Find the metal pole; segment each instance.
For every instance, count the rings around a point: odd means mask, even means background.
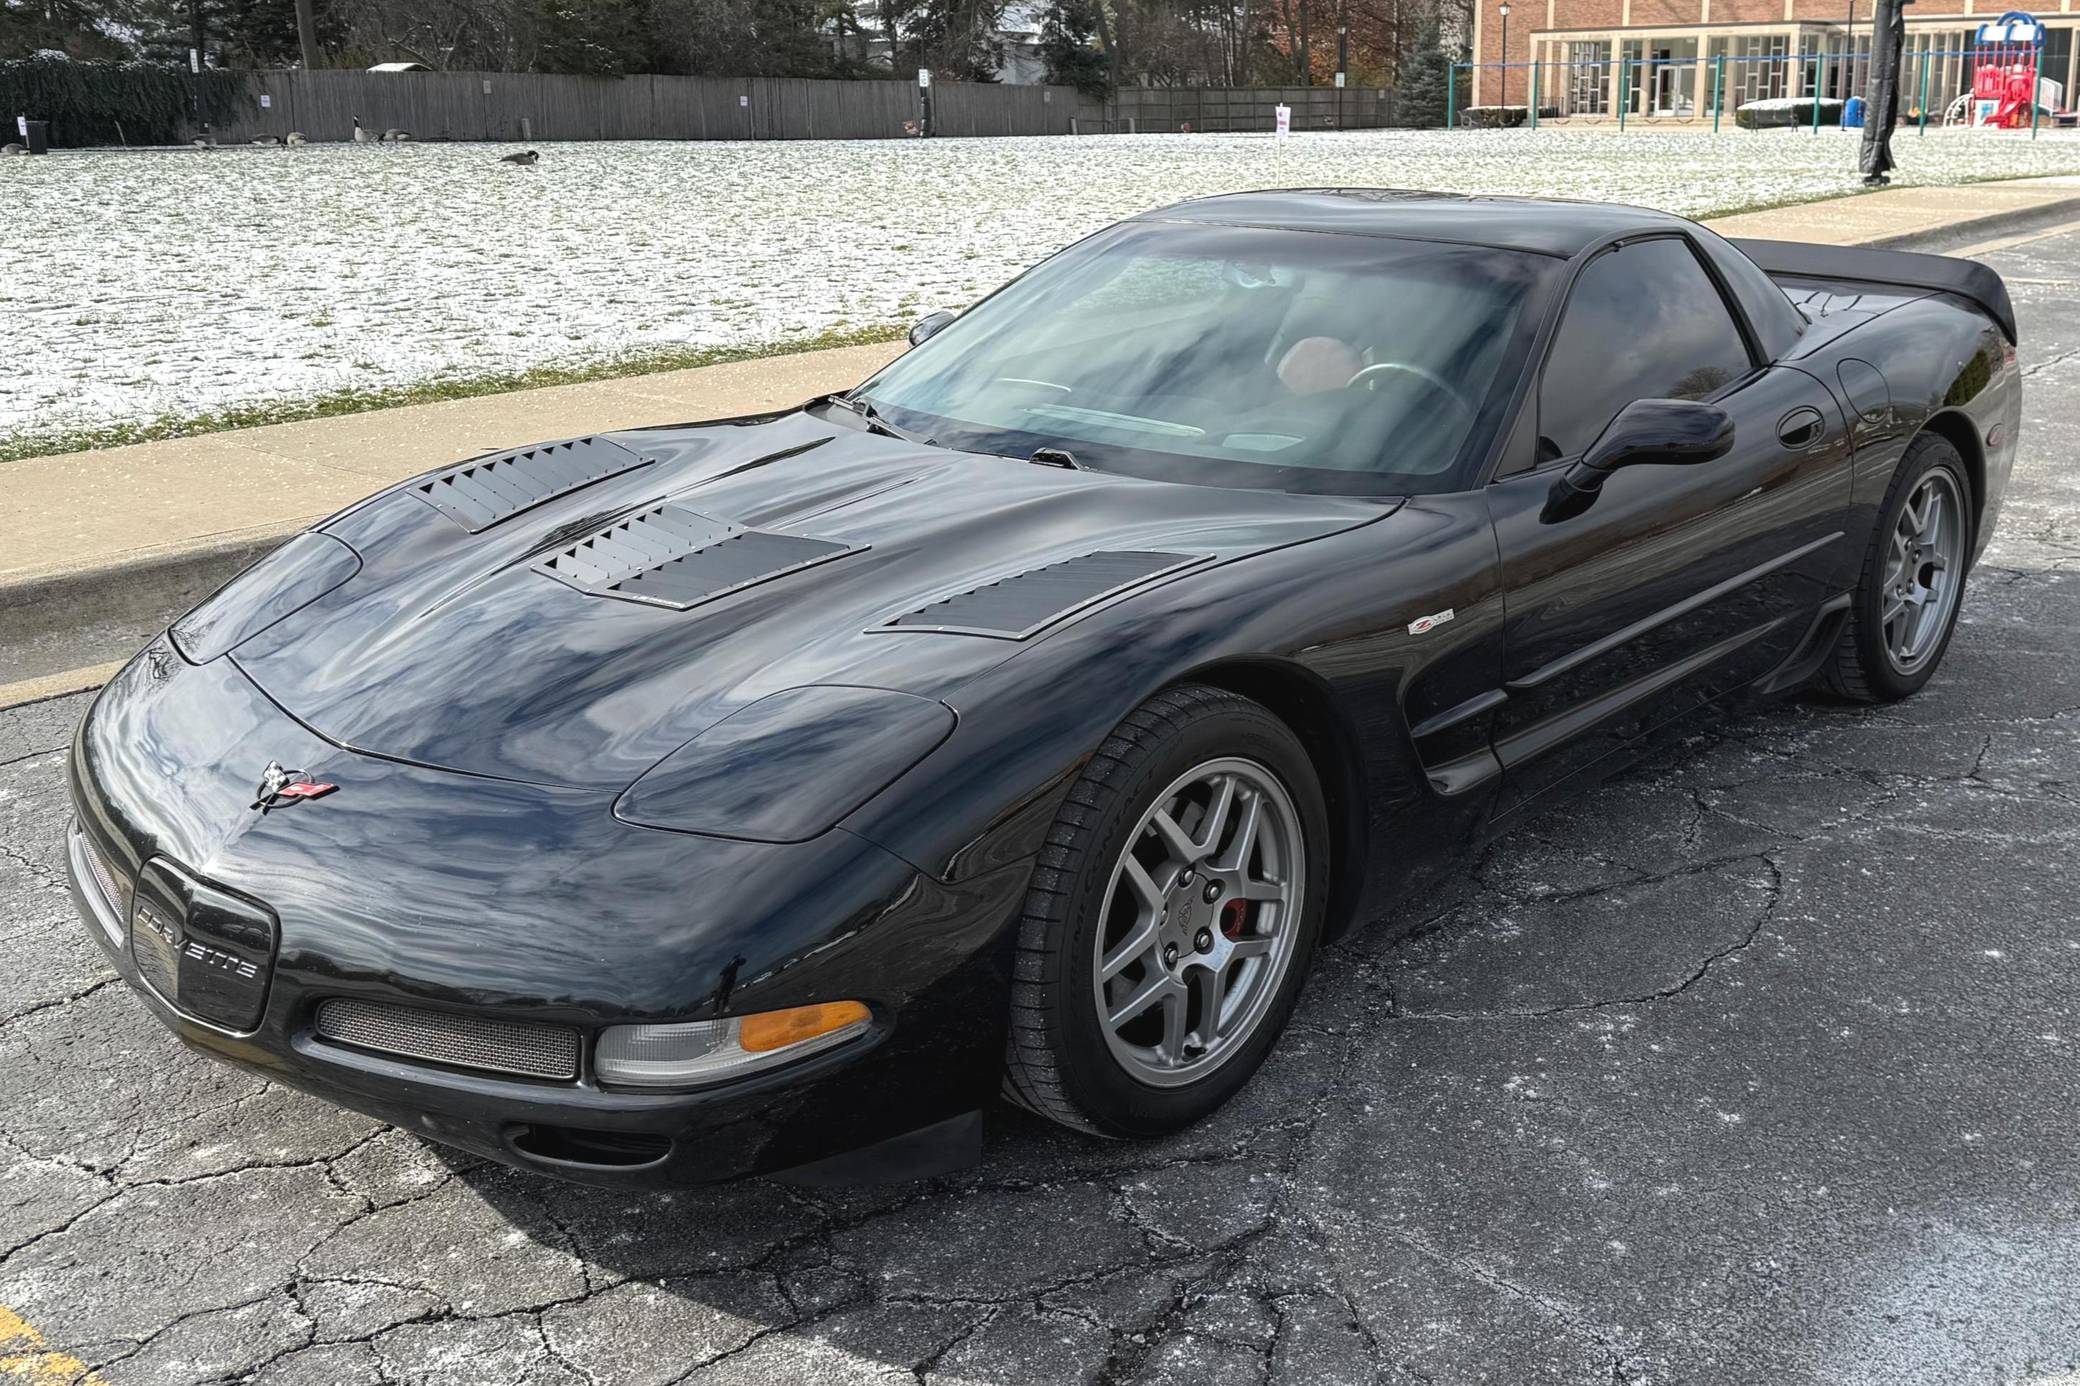
[[[1530,69],[1529,120],[1529,127],[1534,130],[1537,128],[1539,103],[1539,79],[1540,71],[1534,55],[1534,61]]]
[[[1627,106],[1629,60],[1624,58],[1621,51],[1618,61],[1618,119],[1620,132],[1624,131]]]
[[[1927,124],[1928,106],[1928,80],[1929,54],[1925,47],[1920,56],[1919,91],[1918,105],[1919,111],[1919,124],[1918,133],[1925,136]]]
[[[1447,130],[1455,128],[1456,102],[1456,76],[1459,64],[1452,64],[1448,72]]]
[[[2031,109],[2031,136],[2033,141],[2038,137],[2039,115],[2039,95],[2041,80],[2041,64],[2043,48],[2043,28],[2038,24],[2036,41],[2033,51],[2031,65],[2031,87],[2029,93],[2029,101]]]
[[[1723,81],[1725,57],[1723,52],[1714,59],[1713,120],[1713,133],[1720,133],[1721,114],[1723,106]]]
[[[1343,90],[1347,81],[1348,63],[1348,31],[1347,14],[1344,8],[1339,8],[1336,112],[1336,123],[1339,133],[1344,129],[1343,112]]]
[[[1854,63],[1854,31],[1856,0],[1849,0],[1845,36],[1842,74],[1841,93],[1845,101],[1849,97]],[[1865,75],[1868,82],[1868,66]]]
[[[1812,122],[1812,134],[1817,135],[1819,130],[1820,102],[1821,54],[1816,49],[1812,79],[1813,91]]]

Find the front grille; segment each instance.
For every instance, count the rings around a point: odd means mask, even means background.
[[[352,999],[331,999],[320,1004],[315,1029],[325,1039],[389,1054],[473,1069],[532,1078],[570,1080],[578,1076],[579,1040],[577,1031],[567,1026],[497,1020]]]
[[[107,906],[115,927],[110,932],[112,939],[119,944],[122,940],[121,923],[124,917],[129,887],[128,879],[95,840],[75,821],[73,828],[74,835],[78,838],[91,883]]]

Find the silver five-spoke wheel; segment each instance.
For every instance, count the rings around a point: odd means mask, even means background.
[[[1093,983],[1106,1043],[1119,1063],[1140,1081],[1165,1088],[1193,1082],[1219,1066],[1244,1043],[1270,1008],[1292,958],[1306,877],[1304,837],[1292,798],[1268,768],[1246,758],[1220,758],[1194,766],[1162,791],[1134,829],[1111,874],[1093,961]]]
[[[1916,674],[1940,646],[1961,590],[1966,512],[1956,481],[1948,470],[1938,468],[1927,473],[1915,487],[1899,515],[1890,538],[1883,573],[1882,621],[1884,646],[1890,663],[1902,676]]]

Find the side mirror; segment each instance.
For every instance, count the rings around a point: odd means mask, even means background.
[[[911,346],[918,346],[956,319],[956,314],[949,310],[941,310],[931,314],[920,320],[912,327],[908,335],[908,340]]]
[[[1673,399],[1646,399],[1634,401],[1622,409],[1584,454],[1555,481],[1540,518],[1549,523],[1572,517],[1589,507],[1612,471],[1633,465],[1682,465],[1713,461],[1731,451],[1736,427],[1726,411],[1714,405]]]

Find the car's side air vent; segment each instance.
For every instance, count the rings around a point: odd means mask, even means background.
[[[536,564],[537,570],[586,592],[683,610],[861,549],[835,542],[734,526],[668,502],[632,516]]]
[[[466,463],[413,485],[411,490],[471,533],[479,533],[523,511],[606,478],[649,464],[653,460],[602,438],[585,437],[505,452]]]
[[[1151,577],[1201,561],[1193,555],[1152,551],[1099,551],[1007,577],[946,598],[892,619],[884,629],[954,633],[1022,640],[1062,618]]]

